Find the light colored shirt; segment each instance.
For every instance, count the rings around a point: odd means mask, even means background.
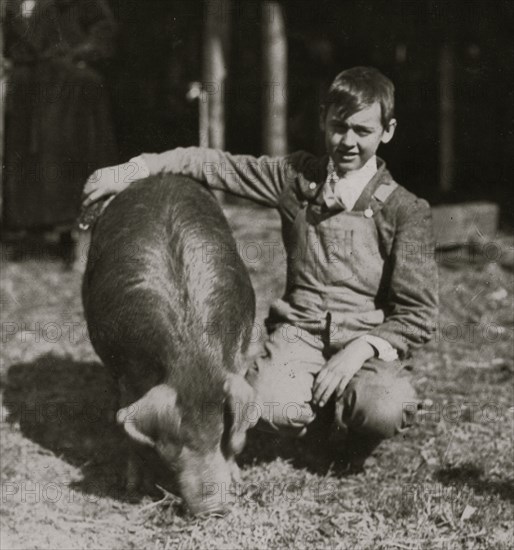
[[[326,204],[329,208],[333,208],[337,205],[343,206],[345,210],[351,211],[368,182],[373,178],[377,171],[377,163],[376,156],[372,156],[363,167],[358,170],[350,172],[341,177],[337,175],[333,161],[330,159],[328,165],[328,171],[326,183],[323,190],[323,197]]]

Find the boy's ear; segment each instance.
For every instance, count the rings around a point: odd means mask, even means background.
[[[394,135],[397,124],[397,123],[396,119],[391,119],[391,120],[388,125],[388,126],[384,131],[381,140],[381,142],[385,144],[386,143],[390,142]]]
[[[327,111],[325,106],[324,105],[320,105],[319,116],[319,123],[321,131],[324,132],[325,130],[325,123]]]

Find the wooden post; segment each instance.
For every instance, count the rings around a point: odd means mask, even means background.
[[[203,92],[202,82],[194,81],[189,83],[189,89],[186,95],[188,101],[198,101],[198,116],[199,146],[202,147],[209,147],[209,114],[206,95]]]
[[[443,194],[449,192],[453,188],[454,180],[455,156],[455,143],[454,139],[455,123],[455,100],[454,96],[455,78],[455,70],[454,49],[453,44],[449,41],[445,41],[442,45],[439,60],[439,94],[440,98],[439,111],[439,187]]]
[[[230,23],[230,7],[231,0],[212,0],[204,3],[204,20],[203,83],[202,95],[200,99],[200,108],[201,134],[207,125],[208,139],[201,135],[200,141],[203,145],[207,142],[209,147],[221,149],[225,148],[225,90],[227,73]],[[206,116],[208,120],[208,125],[204,121]]]
[[[199,105],[199,147],[209,147],[209,127],[210,123],[209,118],[209,110],[207,100],[203,93],[203,89],[200,89],[199,99],[198,97]]]
[[[262,7],[263,76],[264,89],[263,98],[263,149],[266,154],[274,156],[284,155],[288,152],[287,139],[287,43],[284,16],[280,3],[276,1],[264,1]]]

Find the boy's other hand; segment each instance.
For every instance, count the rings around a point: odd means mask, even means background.
[[[114,166],[107,167],[96,170],[87,180],[83,191],[82,200],[83,209],[105,196],[119,193],[125,189],[132,183],[137,180],[146,177],[148,174],[141,169],[141,165],[134,161],[129,162]]]
[[[349,382],[357,372],[363,365],[365,361],[374,356],[375,353],[373,347],[364,340],[358,339],[349,344],[348,346],[331,357],[317,375],[313,388],[313,403],[321,407],[324,407],[334,392],[336,392],[336,397],[340,398]]]

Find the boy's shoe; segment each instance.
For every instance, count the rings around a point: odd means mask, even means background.
[[[329,402],[324,408],[316,408],[315,411],[316,415],[314,420],[307,426],[307,430],[303,435],[304,440],[309,443],[315,445],[332,448],[334,447],[333,443],[331,439],[334,428],[334,424],[333,420],[334,414],[333,402]]]
[[[365,471],[364,464],[381,441],[380,439],[367,437],[348,430],[345,438],[340,449],[336,463],[336,468],[339,473],[350,474],[357,474]]]

